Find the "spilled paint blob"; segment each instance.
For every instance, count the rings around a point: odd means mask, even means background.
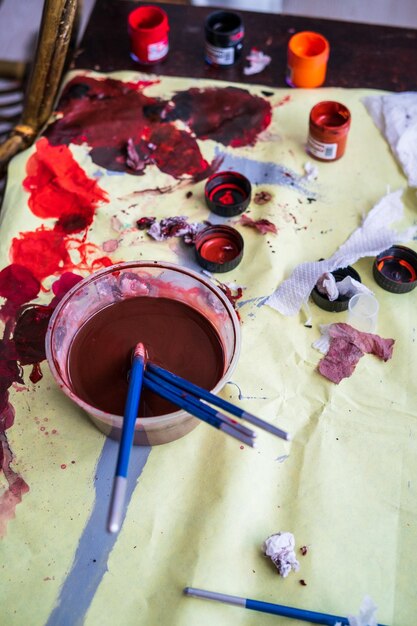
[[[243,89],[235,87],[193,88],[177,92],[170,101],[144,95],[143,90],[149,83],[127,83],[109,78],[100,79],[84,76],[72,79],[65,87],[59,106],[59,113],[63,115],[47,129],[45,133],[52,145],[68,144],[87,144],[90,148],[90,156],[96,164],[113,171],[124,171],[137,175],[143,175],[148,165],[154,164],[162,171],[178,179],[189,177],[196,181],[206,178],[215,168],[214,162],[210,165],[203,157],[196,139],[216,141],[226,146],[235,147],[254,145],[260,133],[269,126],[272,118],[272,107],[268,101]]]
[[[9,400],[9,389],[17,383],[23,384],[23,365],[32,365],[30,379],[34,384],[43,378],[39,363],[45,359],[45,338],[48,322],[56,305],[63,296],[66,290],[80,280],[81,276],[65,274],[53,286],[54,297],[48,305],[27,304],[28,300],[35,298],[40,288],[40,283],[29,269],[14,265],[9,265],[0,272],[0,295],[7,299],[2,308],[2,318],[5,323],[3,336],[0,342],[0,468],[7,482],[7,487],[0,497],[0,538],[6,533],[7,524],[15,515],[16,506],[21,502],[23,495],[29,491],[29,486],[19,474],[12,469],[13,454],[8,441],[7,432],[14,424],[15,412]],[[41,430],[46,431],[42,425]]]
[[[70,150],[64,145],[55,147],[51,146],[46,138],[41,138],[36,144],[36,152],[29,158],[26,166],[27,176],[23,182],[23,186],[30,194],[28,204],[33,214],[43,219],[58,218],[53,229],[61,235],[82,232],[92,223],[95,210],[100,202],[107,202],[107,194],[102,190],[94,179],[88,177],[84,171],[74,159]]]

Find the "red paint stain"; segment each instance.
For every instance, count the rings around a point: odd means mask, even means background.
[[[108,78],[101,80],[90,77],[75,77],[65,88],[58,107],[63,116],[47,129],[46,134],[52,145],[87,143],[91,149],[90,156],[95,163],[109,170],[129,172],[136,175],[143,175],[147,166],[153,163],[160,169],[176,178],[191,176],[196,180],[207,177],[213,170],[214,164],[210,166],[202,156],[196,138],[203,140],[213,140],[232,147],[254,145],[259,134],[269,126],[273,110],[267,100],[236,87],[194,88],[177,92],[169,102],[142,93],[146,83],[126,83]],[[181,131],[176,124],[179,119],[187,127]]]
[[[19,238],[13,238],[11,248],[10,255],[13,262],[17,262],[30,270],[33,275],[40,281],[49,276],[53,275],[71,265],[71,260],[66,247],[65,240],[60,233],[53,230],[48,230],[42,226],[35,231],[22,233]]]
[[[67,468],[67,465],[65,464],[61,464],[61,469],[63,469],[63,470]]]
[[[215,87],[202,89],[198,88],[192,88],[186,91],[178,92],[172,99],[173,106],[169,111],[166,117],[170,119],[180,119],[187,124],[199,139],[210,139],[231,147],[254,145],[259,134],[269,126],[272,116],[272,109],[270,104],[266,99],[252,94],[248,91],[237,87],[229,87],[221,88]]]
[[[248,215],[243,214],[239,220],[242,225],[250,227],[257,230],[259,232],[264,235],[269,232],[276,234],[279,232],[275,224],[266,219],[254,220],[247,216]]]
[[[44,305],[25,304],[26,300],[37,296],[40,284],[30,270],[21,266],[11,265],[0,272],[0,296],[7,298],[2,308],[2,317],[5,324],[3,336],[0,341],[0,469],[3,473],[8,486],[0,498],[0,537],[5,535],[8,522],[15,516],[16,506],[21,502],[23,495],[29,491],[29,487],[23,478],[12,469],[13,454],[8,441],[7,430],[12,427],[15,417],[14,409],[9,400],[9,388],[16,383],[23,384],[23,365],[33,365],[31,379],[36,383],[42,375],[39,364],[45,357],[44,341],[48,322],[56,304],[64,294],[65,287],[79,280],[80,276],[62,277],[53,288],[56,295],[54,304]],[[45,425],[39,429],[47,434]],[[38,416],[34,422],[40,423]]]
[[[36,151],[29,159],[26,167],[27,175],[23,182],[23,186],[30,194],[28,203],[31,210],[36,216],[42,218],[57,218],[55,229],[60,235],[81,232],[91,225],[95,210],[100,202],[107,202],[107,194],[100,188],[95,180],[88,177],[84,171],[74,159],[70,150],[65,145],[51,146],[46,138],[41,138],[36,144]]]

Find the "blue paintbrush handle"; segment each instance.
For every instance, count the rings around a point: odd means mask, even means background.
[[[207,412],[210,415],[214,418],[228,424],[248,437],[252,438],[256,437],[256,433],[250,429],[218,411],[214,409],[206,404],[202,404],[200,400],[194,396],[184,391],[180,391],[175,385],[165,380],[161,382],[161,378],[151,372],[146,371],[146,376],[149,380],[153,380],[157,384],[163,384],[165,388],[173,393],[175,393],[198,408],[204,408]]]
[[[128,392],[125,407],[121,438],[119,448],[110,506],[108,522],[108,528],[110,532],[118,532],[120,528],[126,493],[128,468],[131,450],[133,443],[136,419],[137,419],[143,380],[146,353],[143,344],[138,344],[135,349],[129,380]]]
[[[163,397],[184,410],[212,426],[234,437],[249,446],[254,447],[253,437],[249,437],[240,432],[232,426],[227,424],[207,410],[209,407],[196,400],[192,403],[185,399],[184,394],[176,388],[175,392],[165,386],[163,381],[151,377],[146,371],[143,380],[145,386],[155,393]]]
[[[140,401],[144,370],[144,357],[134,357],[132,367],[130,374],[128,393],[125,408],[120,445],[116,469],[116,476],[127,477],[131,448],[133,444],[135,425],[138,414],[138,410]]]
[[[349,626],[349,622],[348,618],[325,613],[312,611],[275,604],[241,597],[190,587],[186,587],[183,592],[187,595],[217,601],[261,612],[268,613],[311,623],[327,626],[334,626],[338,622],[343,626]],[[383,626],[381,623],[377,626]]]
[[[241,409],[233,404],[190,382],[150,362],[147,365],[147,370],[157,375],[178,387],[214,405],[227,411],[233,415],[235,415],[281,438],[288,440],[290,438],[287,432],[282,430],[250,413]]]

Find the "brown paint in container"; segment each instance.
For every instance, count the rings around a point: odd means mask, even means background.
[[[240,350],[240,324],[236,313],[225,295],[206,278],[193,271],[173,264],[150,261],[138,261],[118,264],[93,274],[80,282],[64,296],[57,306],[49,323],[46,340],[46,354],[51,371],[61,390],[76,404],[86,412],[94,424],[110,438],[120,439],[122,429],[124,404],[127,392],[132,350],[139,340],[144,343],[153,362],[215,393],[225,385],[235,369]],[[153,445],[169,442],[183,436],[199,424],[199,420],[156,395],[145,390],[135,427],[134,444]]]

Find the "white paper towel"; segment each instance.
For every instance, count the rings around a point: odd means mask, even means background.
[[[286,315],[295,315],[306,302],[315,284],[323,274],[352,264],[362,257],[375,256],[394,244],[409,241],[417,231],[417,226],[411,227],[400,233],[389,227],[392,223],[400,220],[403,215],[403,208],[401,197],[403,190],[398,190],[384,196],[370,211],[359,228],[354,231],[351,235],[330,258],[321,261],[303,263],[296,267],[291,276],[281,284],[275,292],[267,299],[266,304]]]

